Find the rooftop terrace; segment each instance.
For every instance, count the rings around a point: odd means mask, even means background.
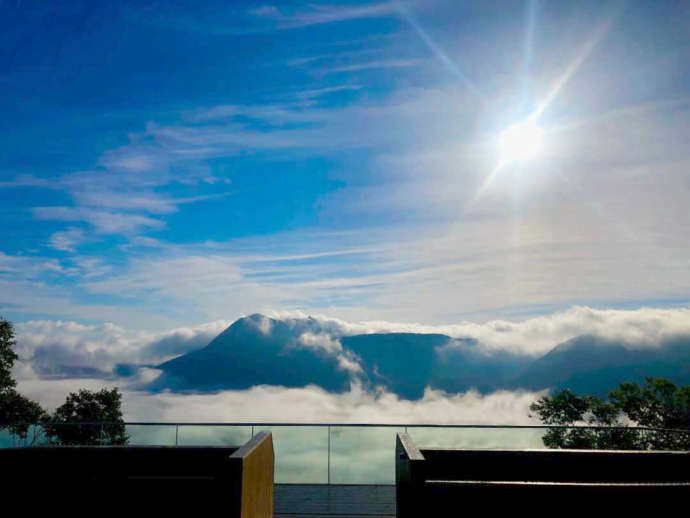
[[[324,424],[317,423],[297,424],[274,423],[126,423],[130,446],[226,446],[243,444],[261,431],[271,431],[275,457],[274,484],[275,517],[311,516],[396,516],[396,435],[405,432],[413,441],[426,447],[474,449],[543,449],[542,436],[549,427],[541,426],[449,425],[417,424]],[[24,446],[29,442],[40,444],[47,442],[38,429],[33,431],[26,443],[6,435],[0,435],[0,447]],[[67,425],[98,428],[102,423],[80,423]],[[651,429],[639,428],[635,433],[651,433]],[[611,428],[590,428],[604,434]]]

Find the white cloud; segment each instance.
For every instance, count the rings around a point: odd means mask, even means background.
[[[106,234],[134,233],[142,228],[161,228],[165,225],[162,221],[138,214],[115,212],[104,210],[80,207],[53,206],[55,207],[35,207],[32,212],[37,219],[65,221],[84,221],[94,226],[98,232]]]
[[[324,70],[325,73],[350,72],[354,72],[362,70],[399,68],[405,68],[417,66],[421,64],[423,60],[416,58],[408,58],[404,59],[375,60],[331,67]]]
[[[23,259],[21,257],[17,257],[0,252],[0,272],[6,273],[13,272],[17,269],[18,265],[22,263]]]
[[[360,85],[340,85],[338,86],[326,87],[317,89],[309,90],[302,91],[297,94],[298,98],[303,99],[313,99],[325,95],[337,92],[353,90],[359,90],[363,87]]]
[[[144,193],[136,194],[129,192],[121,192],[101,190],[95,191],[77,191],[73,193],[76,202],[81,205],[109,210],[141,211],[154,214],[168,214],[177,211],[175,200],[170,199],[151,193]]]
[[[308,349],[324,352],[328,354],[336,354],[342,351],[342,346],[338,340],[327,334],[318,334],[311,332],[304,332],[299,337],[297,343],[301,346]]]
[[[338,365],[338,369],[347,372],[351,374],[358,374],[364,371],[357,357],[348,351],[344,351],[344,352],[337,355]]]
[[[357,374],[364,371],[357,357],[349,351],[344,350],[339,340],[332,335],[327,333],[316,333],[307,331],[300,334],[294,346],[309,349],[336,358],[338,369],[353,374]],[[312,323],[308,321],[307,325]]]
[[[154,364],[204,346],[229,325],[228,321],[211,322],[192,328],[177,328],[161,333],[128,330],[111,323],[88,325],[70,321],[35,320],[15,324],[16,340],[16,350],[22,361],[17,367],[16,374],[18,378],[35,375],[69,377],[79,373],[83,376],[93,375],[95,370],[106,376],[119,363]]]
[[[9,283],[18,279],[35,280],[45,274],[72,275],[76,272],[74,268],[65,267],[58,259],[43,257],[35,255],[28,256],[22,255],[11,255],[0,252],[0,281],[4,277]]]
[[[50,243],[53,248],[57,250],[72,252],[75,252],[78,245],[84,242],[86,238],[83,229],[71,227],[63,231],[59,231],[52,234],[50,238]]]
[[[514,424],[534,424],[528,416],[528,406],[542,393],[500,391],[485,396],[473,391],[452,395],[428,389],[421,400],[403,400],[394,394],[382,391],[368,392],[355,385],[348,392],[337,394],[327,392],[317,387],[291,388],[272,386],[258,386],[242,391],[225,391],[206,394],[172,393],[168,392],[153,394],[129,389],[119,379],[124,395],[123,410],[128,421],[192,422],[284,422],[288,423],[311,422],[361,423]],[[52,409],[63,401],[68,392],[84,386],[93,390],[102,387],[113,387],[113,381],[80,379],[76,380],[26,380],[19,383],[18,390]]]
[[[76,265],[79,269],[79,273],[83,279],[89,279],[101,277],[107,274],[112,270],[111,266],[105,263],[103,259],[96,257],[75,257],[73,260]]]
[[[472,338],[490,350],[497,349],[534,356],[544,354],[560,343],[581,335],[593,335],[631,347],[658,347],[665,341],[690,336],[690,308],[642,308],[633,310],[597,309],[584,306],[575,306],[565,311],[516,321],[502,320],[491,320],[484,323],[466,322],[444,325],[428,325],[416,323],[400,323],[381,321],[368,321],[354,322],[318,315],[309,315],[299,312],[277,312],[272,315],[296,326],[308,318],[314,320],[327,335],[315,335],[309,338],[313,343],[324,344],[329,340],[339,344],[334,337],[370,333],[398,332],[421,333],[440,333],[456,338]]]
[[[278,28],[286,29],[304,27],[321,24],[369,18],[378,18],[395,15],[399,10],[394,2],[376,2],[362,5],[325,5],[313,4],[307,9],[303,9],[289,14],[285,14],[275,6],[266,5],[248,10],[252,15],[275,20]]]

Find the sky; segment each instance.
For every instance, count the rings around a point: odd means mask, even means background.
[[[296,311],[354,320],[380,320],[434,325],[536,318],[577,307],[628,310],[687,306],[690,299],[690,147],[690,7],[686,1],[524,1],[238,2],[0,2],[0,216],[0,313],[18,324],[113,326],[134,333],[162,333],[183,327],[208,326],[256,312]],[[527,121],[540,130],[539,148],[527,157],[505,146],[506,129]]]

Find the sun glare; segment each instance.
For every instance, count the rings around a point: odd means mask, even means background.
[[[499,141],[501,161],[505,163],[528,160],[536,155],[540,151],[543,131],[534,120],[528,120],[523,122],[515,124],[507,128],[500,134]]]

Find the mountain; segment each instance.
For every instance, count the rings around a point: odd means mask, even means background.
[[[690,339],[679,339],[669,340],[658,345],[633,348],[617,342],[590,335],[583,335],[560,344],[543,356],[534,361],[518,376],[510,382],[513,388],[537,389],[550,388],[568,388],[579,393],[590,393],[604,395],[624,381],[643,381],[645,376],[663,377],[680,384],[690,384]]]
[[[442,334],[387,333],[356,335],[342,338],[342,346],[360,358],[370,384],[384,386],[402,397],[413,399],[421,398],[427,386],[449,392],[462,392],[472,389],[488,392],[500,388],[525,365],[526,358],[503,352],[491,354],[476,341],[471,339],[458,340]]]
[[[314,384],[333,392],[346,391],[354,379],[367,388],[383,387],[403,398],[420,399],[426,387],[453,393],[475,389],[485,393],[500,389],[516,390],[521,389],[533,390],[567,388],[583,393],[604,394],[624,381],[643,381],[644,376],[661,376],[682,384],[690,384],[690,339],[676,339],[656,346],[633,347],[595,336],[583,335],[558,345],[542,357],[536,358],[503,350],[491,350],[473,339],[456,339],[442,334],[378,333],[336,337],[334,329],[324,329],[316,319],[276,320],[258,314],[239,319],[203,348],[195,350],[159,365],[162,375],[152,383],[151,389],[196,390],[244,389],[262,384],[298,387]]]
[[[157,366],[164,374],[154,382],[153,389],[195,390],[243,389],[262,384],[301,387],[311,383],[330,391],[341,391],[348,388],[349,377],[346,372],[339,370],[337,358],[295,346],[296,336],[292,329],[283,321],[267,318],[261,315],[254,315],[238,320],[215,338],[205,347],[173,359]]]

